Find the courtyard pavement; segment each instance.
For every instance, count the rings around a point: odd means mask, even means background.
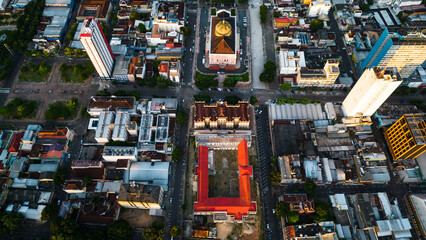
[[[264,2],[261,0],[249,0],[249,14],[250,38],[251,40],[250,45],[252,69],[252,80],[254,89],[266,89],[265,84],[259,80],[259,76],[263,71],[263,66],[265,62],[263,43],[263,34],[262,25],[261,25],[259,12],[260,6]]]

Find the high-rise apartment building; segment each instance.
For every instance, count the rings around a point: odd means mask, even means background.
[[[389,33],[388,29],[385,29],[367,56],[358,67],[359,74],[365,69],[377,66],[378,67],[396,67],[401,77],[405,79],[409,77],[416,69],[416,68],[426,60],[426,30],[408,32],[402,29],[400,33]]]
[[[391,153],[394,160],[411,158],[415,158],[422,154],[422,153],[426,152],[426,114],[422,113],[417,114],[405,114],[397,121],[390,127],[385,131],[385,137],[389,147]]]
[[[106,79],[112,77],[112,72],[114,61],[114,57],[112,51],[97,19],[93,18],[88,18],[83,22],[83,26],[80,32],[80,41],[99,75],[101,79]]]
[[[343,111],[347,117],[357,117],[370,116],[374,114],[376,110],[380,107],[393,92],[402,82],[400,77],[396,68],[386,68],[374,67],[364,71],[364,72],[343,102]]]

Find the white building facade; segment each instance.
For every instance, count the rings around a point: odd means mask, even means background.
[[[314,0],[316,1],[312,1],[309,5],[308,12],[308,17],[328,17],[328,13],[331,7],[332,6],[331,1],[327,0]]]
[[[375,68],[366,69],[353,88],[343,102],[343,111],[347,117],[361,117],[373,115],[376,111],[387,99],[402,82],[402,81],[396,68],[387,68],[373,67]]]
[[[80,41],[94,66],[100,77],[104,79],[112,77],[112,72],[114,61],[114,57],[111,49],[105,37],[98,20],[93,18],[88,18],[83,22],[83,26],[80,32]]]

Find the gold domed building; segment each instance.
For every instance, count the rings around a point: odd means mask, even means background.
[[[207,40],[209,41],[206,45],[206,55],[208,54],[209,63],[210,69],[215,69],[224,68],[231,69],[236,67],[237,54],[239,53],[239,35],[236,29],[236,17],[232,16],[230,12],[222,9],[223,10],[218,10],[216,16],[211,16],[210,27],[210,38]]]

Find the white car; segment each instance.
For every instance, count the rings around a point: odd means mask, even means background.
[[[202,64],[206,63],[205,62],[205,56],[203,56],[202,60]]]

